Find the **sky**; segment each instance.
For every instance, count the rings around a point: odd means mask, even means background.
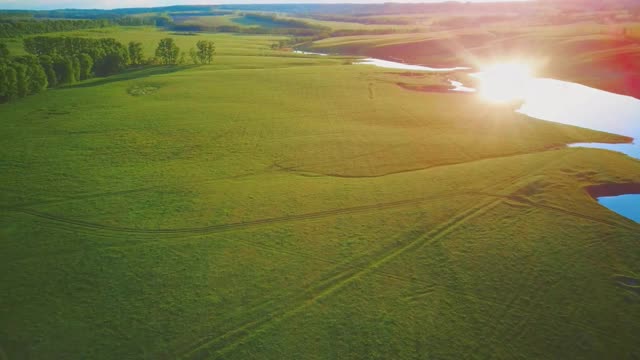
[[[437,2],[443,0],[337,0],[0,0],[0,9],[53,9],[72,8],[107,9],[133,7],[146,7],[176,5],[194,5],[235,4],[247,3],[251,4],[266,3],[339,3],[343,2],[352,3],[372,3],[395,2]],[[470,2],[482,2],[488,0],[466,0]],[[503,1],[501,0],[492,0],[495,1]]]

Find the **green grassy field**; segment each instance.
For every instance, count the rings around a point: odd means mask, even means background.
[[[227,15],[188,15],[190,16],[179,15],[173,16],[177,24],[184,25],[199,26],[203,28],[210,28],[222,26],[237,26],[247,28],[251,27],[255,28],[257,27],[267,29],[297,27],[283,22],[278,22],[265,19],[259,19],[239,14],[229,14]],[[391,30],[399,32],[404,32],[413,31],[419,28],[425,29],[426,27],[421,21],[414,24],[366,24],[349,21],[336,21],[322,20],[313,18],[292,16],[280,14],[278,18],[285,21],[290,20],[298,21],[312,27],[322,27],[327,29],[327,31],[378,31]]]
[[[278,54],[270,49],[270,44],[286,38],[284,36],[270,35],[254,35],[218,34],[202,33],[192,36],[167,32],[151,27],[113,27],[107,28],[46,34],[49,36],[58,36],[100,38],[114,38],[125,44],[131,41],[137,41],[143,44],[144,55],[148,57],[154,56],[155,50],[161,38],[172,37],[183,52],[187,52],[200,40],[210,40],[215,42],[220,55],[245,55],[249,56]],[[22,41],[20,38],[7,40],[1,38],[0,41],[7,43],[9,49],[12,55],[21,55],[25,54]]]
[[[514,113],[509,106],[491,106],[470,95],[407,91],[396,84],[431,84],[443,80],[345,63],[344,58],[303,56],[269,49],[279,37],[210,34],[194,36],[173,36],[184,51],[203,38],[215,41],[218,55],[211,66],[151,67],[53,90],[0,106],[0,170],[0,358],[284,359],[549,358],[632,358],[640,356],[636,335],[640,330],[640,294],[637,287],[620,285],[619,276],[640,279],[640,254],[637,250],[640,226],[598,205],[582,188],[593,184],[640,181],[640,162],[613,152],[563,147],[572,142],[623,141],[618,136],[537,120]],[[76,34],[142,41],[148,56],[164,33],[148,29],[110,29]]]
[[[233,21],[240,17],[237,15],[230,14],[228,15],[200,16],[199,15],[187,16],[174,16],[174,21],[181,25],[196,25],[210,27],[239,25],[239,22]]]
[[[174,17],[174,19],[179,19],[178,23],[181,25],[189,25],[200,26],[207,28],[221,26],[259,27],[266,28],[284,28],[288,27],[287,24],[272,21],[265,19],[259,19],[247,17],[240,14],[230,14],[226,15],[206,15],[196,16]]]

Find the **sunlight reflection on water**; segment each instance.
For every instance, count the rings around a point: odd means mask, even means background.
[[[539,119],[577,126],[626,136],[634,138],[640,138],[640,100],[627,96],[620,95],[592,88],[579,84],[551,79],[532,79],[527,86],[522,105],[517,112]]]
[[[418,71],[441,72],[459,71],[464,70],[469,70],[468,67],[439,68],[435,68],[418,65],[413,65],[402,63],[384,60],[372,58],[367,58],[357,62],[354,64],[365,65],[372,65],[385,68]]]

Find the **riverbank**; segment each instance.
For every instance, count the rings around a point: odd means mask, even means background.
[[[511,58],[522,59],[531,59],[539,64],[536,74],[540,77],[548,77],[578,83],[603,90],[640,99],[640,39],[610,35],[587,33],[567,34],[552,37],[546,32],[540,29],[520,35],[497,35],[484,32],[470,33],[461,31],[444,33],[378,36],[351,36],[327,39],[316,42],[309,47],[314,51],[336,53],[353,56],[365,56],[390,61],[429,66],[437,68],[467,67],[477,70],[484,64]]]
[[[616,213],[637,223],[640,223],[640,183],[610,183],[601,185],[589,186],[584,190],[601,205]]]
[[[605,184],[589,186],[584,189],[591,197],[595,199],[603,197],[608,197],[624,195],[629,194],[640,194],[640,183],[612,183],[608,184]]]

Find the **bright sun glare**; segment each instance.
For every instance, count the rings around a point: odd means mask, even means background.
[[[479,73],[473,75],[480,80],[480,94],[489,101],[497,103],[502,103],[517,100],[524,97],[529,83],[533,76],[531,67],[524,63],[513,62],[511,63],[502,63],[489,66],[484,69]]]

